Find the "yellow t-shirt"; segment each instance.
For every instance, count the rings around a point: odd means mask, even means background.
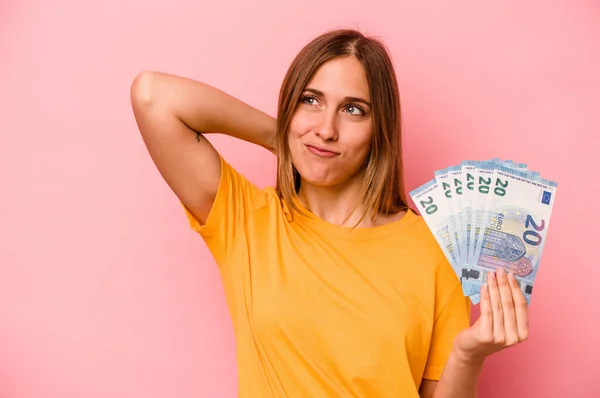
[[[416,398],[422,378],[438,380],[458,332],[469,326],[469,306],[457,277],[421,217],[410,211],[398,221],[377,227],[352,229],[334,225],[312,215],[303,216],[296,213],[293,222],[289,221],[287,208],[277,196],[273,188],[259,189],[240,174],[221,158],[222,173],[218,193],[205,225],[201,225],[185,207],[191,227],[202,236],[218,264],[235,331],[239,381],[239,398],[327,397]]]

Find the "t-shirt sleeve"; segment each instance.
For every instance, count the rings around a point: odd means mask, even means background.
[[[218,265],[222,264],[228,253],[233,250],[241,234],[246,232],[249,214],[261,206],[265,205],[267,201],[267,194],[256,186],[225,161],[219,153],[221,168],[221,174],[217,193],[205,224],[201,223],[182,202],[182,204],[191,228],[200,234],[214,257]]]
[[[436,308],[429,353],[423,377],[424,379],[435,380],[439,380],[446,363],[453,348],[455,338],[459,332],[470,326],[470,314],[471,306],[470,299],[463,294],[461,283],[451,266],[444,258],[438,272],[436,283],[436,297],[435,304]]]

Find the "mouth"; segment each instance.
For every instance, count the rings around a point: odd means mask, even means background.
[[[322,157],[328,157],[326,158],[333,157],[339,155],[339,153],[317,146],[308,144],[305,144],[306,147],[308,151],[317,156]]]

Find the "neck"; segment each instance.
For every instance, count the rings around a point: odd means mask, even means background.
[[[299,198],[306,208],[310,210],[314,215],[332,224],[343,226],[349,226],[368,227],[372,226],[372,221],[368,215],[357,225],[364,211],[361,198],[362,180],[357,178],[350,181],[340,186],[326,187],[312,185],[303,180],[298,193]]]

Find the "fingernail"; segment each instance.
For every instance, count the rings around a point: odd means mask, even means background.
[[[513,280],[515,279],[514,272],[511,270],[508,275],[509,279]]]
[[[488,284],[486,283],[483,284],[483,289],[484,291],[488,291]]]

